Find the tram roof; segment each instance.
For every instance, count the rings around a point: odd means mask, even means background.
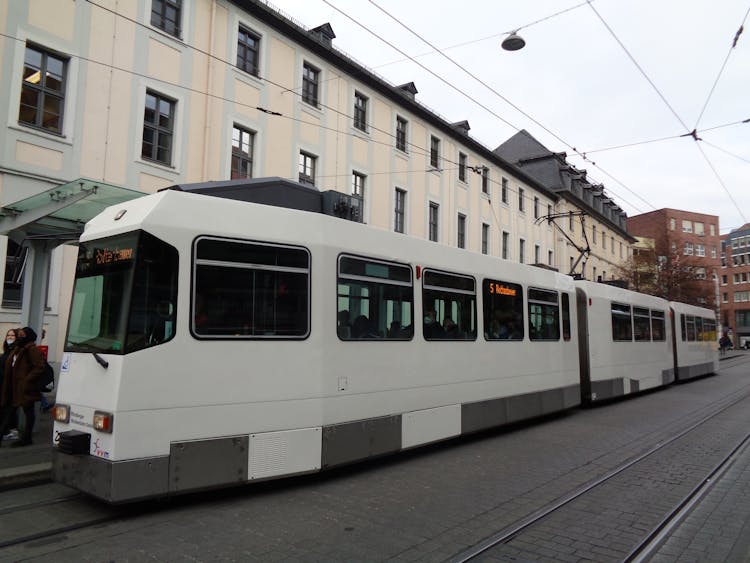
[[[264,178],[177,184],[164,189],[169,190],[174,190],[228,199],[269,205],[318,213],[323,213],[323,200],[322,193],[314,186],[291,181],[280,177],[268,177]]]

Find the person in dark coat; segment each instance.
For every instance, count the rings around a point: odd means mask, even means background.
[[[17,331],[16,347],[7,358],[5,364],[3,382],[2,406],[5,413],[0,431],[0,441],[9,428],[11,415],[15,408],[22,408],[25,416],[25,426],[21,437],[12,447],[24,446],[32,444],[32,434],[35,421],[35,402],[41,400],[41,394],[37,389],[38,381],[44,373],[46,362],[42,353],[37,347],[35,343],[37,336],[34,330],[29,327],[25,327]]]
[[[2,354],[0,354],[0,429],[5,416],[6,407],[2,407],[3,403],[2,399],[5,361],[10,355],[15,345],[17,337],[17,329],[14,328],[7,330],[6,337],[2,344]],[[7,407],[13,411],[10,416],[9,429],[17,429],[17,413],[16,409],[12,407]],[[0,433],[0,442],[4,436]]]

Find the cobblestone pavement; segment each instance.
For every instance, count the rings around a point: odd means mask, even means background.
[[[702,418],[716,401],[750,389],[750,368],[746,365],[723,369],[721,374],[597,408],[576,410],[566,415],[417,450],[408,453],[316,475],[191,496],[150,505],[147,514],[0,550],[0,560],[57,561],[315,561],[338,562],[365,561],[448,561],[458,553],[551,502]],[[671,540],[682,539],[680,544],[665,543],[661,557],[682,561],[683,553],[698,560],[741,560],[747,549],[750,476],[745,462],[735,462],[736,485],[716,486],[711,495],[723,493],[711,510],[710,495]],[[528,554],[528,560],[599,561],[622,554],[622,537],[608,533],[596,541],[611,553],[569,553],[542,528],[532,540],[536,555]],[[689,454],[677,450],[671,472],[660,477],[665,488],[680,480],[682,471],[691,471]],[[624,504],[631,495],[650,492],[633,480],[624,479],[612,493]],[[712,559],[708,544],[721,535],[726,558]],[[573,530],[581,523],[580,515],[554,524],[560,529]],[[655,464],[643,473],[664,471],[664,465]],[[509,553],[500,560],[526,560]],[[729,421],[715,432],[733,429]],[[737,506],[724,512],[730,498]],[[710,536],[704,538],[704,522]]]

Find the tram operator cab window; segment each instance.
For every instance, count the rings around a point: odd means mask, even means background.
[[[492,279],[483,279],[483,307],[485,340],[523,340],[524,334],[523,311],[523,293],[521,285]]]
[[[346,255],[341,255],[338,262],[337,283],[337,335],[342,340],[411,340],[413,336],[413,288],[411,267],[406,265]]]
[[[560,323],[558,297],[558,293],[555,291],[529,288],[528,291],[529,336],[530,340],[560,340]]]
[[[220,238],[199,237],[194,244],[194,263],[191,331],[198,338],[242,339],[301,339],[309,335],[310,254],[305,248]]]
[[[471,277],[425,269],[423,276],[423,333],[425,340],[476,340],[477,329],[476,306],[476,281]]]
[[[80,243],[74,289],[65,350],[73,352],[95,352],[121,354],[133,352],[170,341],[175,333],[177,289],[178,254],[175,248],[144,231],[137,232]]]

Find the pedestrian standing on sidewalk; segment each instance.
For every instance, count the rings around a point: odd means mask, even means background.
[[[25,416],[25,425],[20,439],[12,444],[13,448],[32,444],[32,434],[35,421],[35,402],[41,399],[40,393],[37,389],[37,382],[43,374],[46,366],[46,362],[42,353],[37,347],[35,343],[37,335],[31,327],[25,327],[17,331],[16,347],[5,361],[2,401],[2,406],[5,412],[0,430],[0,441],[9,428],[11,415],[15,408],[22,408]]]
[[[17,337],[17,329],[8,329],[5,339],[2,344],[2,354],[0,354],[0,426],[4,420],[5,408],[1,406],[4,404],[2,400],[3,392],[3,386],[5,361],[10,355],[15,345]],[[18,439],[18,433],[17,429],[18,425],[17,409],[14,407],[9,407],[12,411],[9,426],[10,432],[6,435],[0,434],[0,442],[3,438],[8,439]]]

